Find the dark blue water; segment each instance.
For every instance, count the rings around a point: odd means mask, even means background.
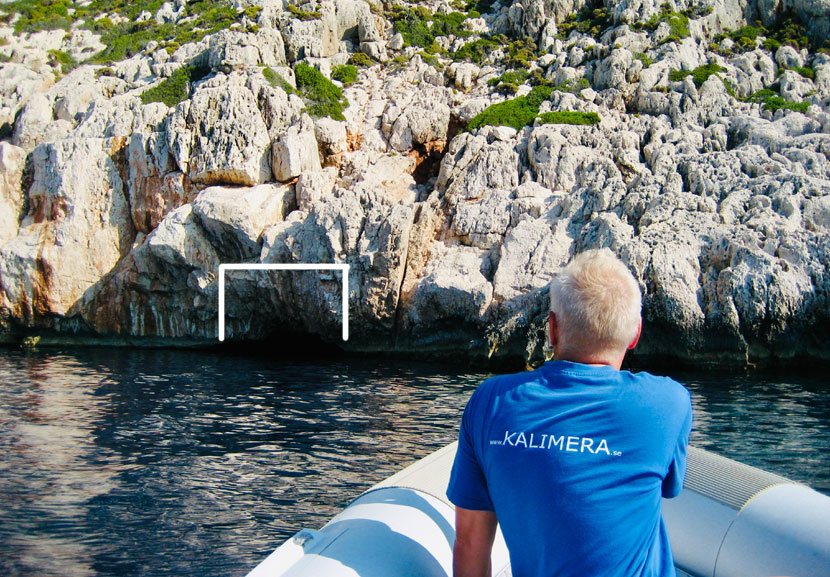
[[[475,385],[484,377],[448,366],[361,360],[300,363],[195,352],[110,350],[65,352],[0,350],[0,575],[86,576],[91,575],[243,575],[284,539],[303,527],[317,528],[363,490],[408,463],[454,440],[461,410]],[[696,415],[695,444],[799,480],[830,494],[830,387],[818,380],[766,379],[741,375],[681,375],[693,393]]]

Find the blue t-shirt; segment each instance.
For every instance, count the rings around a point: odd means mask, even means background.
[[[692,415],[689,392],[670,378],[555,360],[532,372],[493,377],[477,388],[463,413],[459,444],[446,496],[457,506],[466,509],[495,511],[510,554],[512,572],[515,577],[593,577],[674,576],[675,570],[661,511],[661,497],[675,497],[682,490]]]

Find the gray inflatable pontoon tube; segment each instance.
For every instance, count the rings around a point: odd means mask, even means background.
[[[663,501],[663,512],[680,577],[830,577],[830,498],[792,481],[695,448],[690,448],[685,489],[677,498]],[[454,443],[422,459],[370,489],[318,531],[304,529],[282,544],[250,573],[248,577],[388,577],[397,576],[442,577],[452,576],[452,548],[455,538],[454,509],[444,496],[456,448]],[[508,553],[499,530],[492,554],[493,577],[511,577]]]
[[[703,450],[690,447],[684,491],[675,499],[663,500],[663,512],[676,565],[680,572],[696,577],[759,577],[768,576],[811,577],[830,577],[830,498],[806,486]]]

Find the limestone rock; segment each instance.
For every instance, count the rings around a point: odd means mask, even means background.
[[[265,228],[282,220],[295,205],[294,192],[288,186],[273,184],[263,184],[250,188],[209,187],[200,193],[192,204],[193,212],[199,219],[206,234],[225,258],[233,262],[239,262],[259,256],[261,250],[260,237]]]
[[[314,126],[315,137],[319,146],[320,154],[323,160],[324,166],[339,166],[342,162],[343,156],[348,150],[346,123],[327,118],[316,119]]]
[[[830,232],[830,58],[807,49],[752,47],[716,36],[760,19],[771,27],[790,10],[804,20],[814,40],[829,34],[827,2],[716,2],[711,13],[690,16],[688,37],[676,39],[665,21],[652,31],[634,27],[665,10],[660,0],[628,0],[604,6],[608,26],[597,35],[573,30],[565,41],[555,34],[566,19],[586,7],[585,1],[525,0],[495,4],[489,14],[463,22],[471,37],[438,37],[437,44],[454,55],[478,36],[530,37],[540,58],[527,61],[531,78],[508,97],[491,85],[508,70],[509,47],[494,48],[476,65],[435,54],[439,67],[405,44],[391,22],[361,0],[321,0],[297,6],[320,16],[303,21],[279,2],[267,1],[253,30],[250,22],[181,46],[171,54],[155,42],[109,70],[85,64],[56,77],[53,49],[81,56],[98,42],[90,31],[50,31],[18,36],[1,25],[0,136],[19,145],[0,143],[0,317],[25,328],[86,329],[101,336],[161,338],[183,343],[213,342],[217,331],[218,263],[349,263],[350,349],[538,362],[546,355],[547,285],[558,267],[583,250],[607,246],[630,267],[643,291],[645,328],[636,356],[667,355],[693,362],[828,359]],[[225,276],[227,337],[254,340],[283,330],[307,332],[339,343],[342,300],[340,273],[328,271],[231,272]],[[359,82],[343,89],[349,103],[344,122],[304,116],[305,103],[269,72],[293,84],[292,64],[301,58],[327,73],[361,50],[382,61],[395,51],[393,64],[362,67]],[[541,75],[556,87],[539,111],[597,113],[598,125],[543,124],[535,119],[524,127],[488,126],[466,132],[469,120],[495,103],[527,94]],[[183,65],[212,68],[175,108],[141,101],[141,94]],[[180,5],[167,4],[141,17],[177,23]],[[765,88],[798,105],[773,111],[765,95],[749,98]],[[709,63],[721,67],[716,75],[671,79]],[[451,11],[447,2],[429,2],[428,10]],[[813,69],[813,79],[797,73],[799,66]],[[691,6],[685,0],[670,8],[679,12]]]
[[[280,137],[286,129],[300,120],[305,105],[297,95],[289,95],[281,88],[263,84],[259,87],[258,94],[259,107],[269,133],[269,137],[272,142]]]
[[[191,100],[180,103],[170,118],[167,129],[169,146],[181,171],[189,176],[192,181],[207,184],[228,184],[253,185],[270,180],[269,149],[271,144],[266,125],[260,113],[253,93],[245,86],[234,83],[232,78],[225,86],[216,81],[214,86],[202,84],[196,91]]]
[[[261,28],[255,34],[232,30],[224,30],[210,37],[208,60],[209,65],[212,69],[227,72],[236,69],[242,69],[259,65],[274,67],[284,66],[286,62],[285,55],[285,49],[282,37],[277,31],[269,28]]]
[[[0,68],[0,127],[5,127],[4,130],[10,130],[14,124],[16,115],[21,109],[34,95],[46,91],[54,82],[54,76],[51,70],[34,69],[21,63],[13,62],[6,62]]]
[[[0,248],[7,241],[17,236],[19,225],[23,215],[21,213],[24,206],[24,197],[22,189],[22,179],[26,156],[25,150],[5,142],[0,142]]]
[[[146,234],[152,232],[167,214],[193,199],[198,191],[195,185],[179,170],[169,149],[165,133],[154,132],[149,134],[134,133],[130,139],[127,154],[129,169],[128,191],[132,222],[138,231]]]
[[[60,139],[68,135],[73,125],[65,120],[54,121],[52,101],[42,94],[35,94],[23,108],[15,126],[13,141],[15,145],[30,151],[42,142],[47,142]]]
[[[493,297],[493,288],[485,273],[490,273],[489,259],[486,252],[472,247],[447,247],[439,245],[433,248],[433,264],[426,269],[425,275],[417,286],[411,301],[408,320],[417,336],[423,337],[427,327],[440,327],[450,332],[450,339],[458,329],[458,321],[464,318],[464,325],[469,325],[471,320],[473,325],[483,326]]]
[[[298,208],[303,211],[310,212],[314,206],[333,191],[335,185],[337,174],[336,168],[332,167],[328,167],[320,171],[315,171],[305,172],[299,176],[296,185],[296,197]]]
[[[389,127],[388,137],[390,146],[395,150],[403,152],[411,149],[417,145],[429,145],[434,144],[443,147],[446,141],[450,117],[450,108],[435,97],[441,91],[431,89],[427,89],[410,96],[410,102],[403,101],[393,104],[384,112],[384,124]]]
[[[97,284],[129,250],[135,236],[121,174],[124,166],[125,139],[67,140],[38,147],[33,153],[33,181],[29,191],[29,212],[21,223],[19,235],[5,244],[0,252],[0,288],[4,305],[18,318],[41,322],[55,315],[66,315],[81,301],[95,292]]]
[[[301,122],[293,126],[274,143],[272,149],[272,161],[274,178],[281,182],[289,181],[307,171],[315,171],[321,169],[320,155],[315,135],[313,122],[308,116],[304,116]]]
[[[171,212],[147,238],[142,246],[147,248],[152,256],[161,261],[170,265],[208,271],[216,271],[220,262],[220,257],[201,225],[201,220],[195,212],[192,204],[186,204]]]

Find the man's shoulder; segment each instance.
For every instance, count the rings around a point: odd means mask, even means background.
[[[540,381],[543,377],[539,369],[536,370],[505,374],[491,376],[479,385],[478,390],[484,391],[492,393],[501,392],[530,383]]]
[[[514,373],[495,375],[488,378],[481,383],[472,394],[471,403],[478,404],[497,396],[501,396],[510,391],[541,379],[541,375],[538,370]]]
[[[672,378],[667,376],[659,376],[644,371],[635,373],[627,371],[621,371],[629,381],[629,385],[633,384],[641,388],[647,395],[660,398],[666,400],[672,399],[677,403],[684,405],[690,404],[690,394],[684,385]]]

